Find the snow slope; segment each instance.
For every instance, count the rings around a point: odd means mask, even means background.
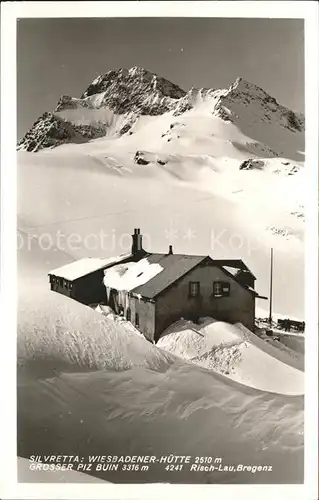
[[[165,166],[153,162],[147,165],[137,165],[133,160],[137,147],[126,147],[121,150],[115,141],[98,140],[84,145],[67,145],[37,153],[18,152],[18,203],[19,225],[26,233],[43,238],[43,246],[58,245],[73,258],[93,257],[106,258],[130,251],[132,227],[140,227],[144,237],[144,247],[151,251],[166,252],[171,243],[176,253],[208,254],[216,258],[242,258],[258,278],[258,291],[267,297],[269,288],[269,245],[275,248],[274,277],[274,308],[290,315],[303,317],[303,291],[300,285],[303,281],[303,220],[288,213],[284,204],[290,204],[289,197],[281,198],[284,202],[278,212],[269,202],[269,198],[260,195],[260,186],[271,191],[271,174],[275,178],[274,184],[284,192],[285,184],[291,195],[298,190],[302,193],[296,177],[249,170],[232,170],[231,160],[224,161],[230,174],[215,172],[211,161],[201,157],[171,157]],[[281,222],[289,221],[292,233],[289,238],[264,231],[266,226],[280,227]],[[256,192],[246,179],[255,178]],[[77,235],[78,243],[71,239],[73,234]],[[245,198],[245,190],[252,195]],[[231,185],[229,178],[235,179]]]
[[[141,68],[115,70],[101,76],[92,83],[79,99],[62,95],[54,115],[47,113],[43,119],[39,119],[19,145],[20,150],[35,151],[58,144],[59,133],[63,145],[53,150],[43,149],[36,154],[19,153],[19,163],[63,167],[65,178],[69,177],[66,165],[80,170],[85,168],[96,174],[103,172],[113,177],[106,182],[122,191],[126,190],[121,184],[129,184],[139,191],[137,198],[147,198],[146,189],[153,196],[159,188],[155,185],[162,181],[170,187],[177,184],[198,192],[222,197],[236,206],[238,220],[245,220],[250,232],[250,240],[256,237],[265,245],[286,248],[288,243],[294,254],[303,251],[305,173],[303,165],[304,155],[304,118],[281,105],[262,89],[238,77],[227,89],[193,89],[187,93],[170,82]],[[105,129],[104,136],[99,132],[101,127]],[[145,164],[137,162],[141,156]],[[136,188],[136,181],[144,183]],[[249,162],[249,166],[244,168],[244,162]],[[74,133],[69,132],[74,126]]]
[[[215,321],[210,318],[205,318],[198,326],[190,321],[181,320],[167,329],[160,338],[157,345],[164,349],[196,364],[223,374],[240,383],[266,391],[295,395],[304,393],[304,376],[301,363],[289,354],[270,345],[252,333],[240,324],[233,325]]]
[[[227,378],[183,361],[149,343],[144,339],[70,299],[53,294],[32,292],[32,297],[20,297],[18,348],[18,427],[19,439],[18,452],[23,458],[33,454],[78,454],[85,457],[90,454],[158,455],[174,454],[221,456],[224,464],[272,464],[273,472],[193,473],[188,471],[168,472],[159,462],[147,472],[131,473],[92,471],[93,475],[112,482],[213,482],[230,483],[298,482],[302,480],[302,398],[271,394],[240,385]],[[31,300],[33,304],[33,313],[29,314]]]

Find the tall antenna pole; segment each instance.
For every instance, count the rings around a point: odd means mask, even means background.
[[[271,252],[270,269],[270,298],[269,317],[269,323],[271,327],[272,321],[272,301],[273,283],[273,248],[271,248]]]

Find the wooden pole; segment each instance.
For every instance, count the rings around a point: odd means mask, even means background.
[[[269,323],[271,327],[272,321],[272,302],[273,296],[272,298],[273,292],[273,248],[271,248],[270,268],[270,297],[269,316]]]

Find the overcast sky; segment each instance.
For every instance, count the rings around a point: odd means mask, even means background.
[[[296,111],[304,111],[304,37],[302,20],[259,19],[179,18],[153,18],[109,19],[23,19],[18,21],[18,137],[24,134],[44,111],[52,111],[62,93],[78,98],[96,76],[115,68],[141,66],[166,78],[186,90],[192,87],[203,87],[222,88],[227,87],[239,76],[260,86],[280,102]]]

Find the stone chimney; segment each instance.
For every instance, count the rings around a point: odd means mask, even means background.
[[[132,236],[132,249],[131,251],[133,255],[143,251],[142,242],[142,236],[140,233],[140,229],[134,229],[134,233]]]
[[[173,249],[172,245],[169,245],[169,250],[168,254],[171,255],[173,254]]]

